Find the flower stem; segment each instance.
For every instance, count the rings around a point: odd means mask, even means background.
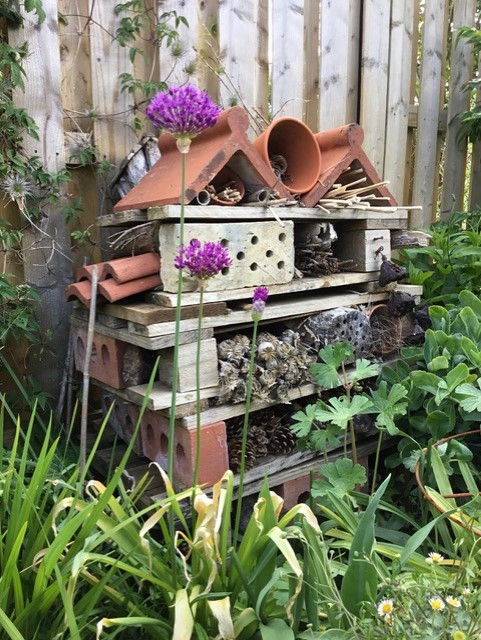
[[[204,287],[204,283],[201,279],[200,283],[199,302],[198,333],[197,338],[196,363],[196,451],[193,481],[194,488],[198,484],[201,454],[201,436],[200,397],[200,386],[201,382],[200,377],[201,341],[201,334],[203,311]]]
[[[242,498],[244,482],[245,468],[245,464],[248,429],[252,390],[254,366],[254,362],[256,350],[257,330],[259,321],[255,318],[254,322],[248,375],[247,382],[246,395],[245,410],[242,433],[240,464],[238,492],[234,530],[232,543],[235,547],[239,533],[241,515],[242,511]]]
[[[182,298],[183,278],[182,270],[178,270],[178,274],[174,340],[174,344],[171,405],[169,419],[167,462],[167,473],[169,478],[173,484],[174,455],[174,443],[177,389],[178,367],[180,335],[181,307]],[[184,243],[184,231],[185,205],[184,201],[186,164],[186,154],[181,152],[181,201],[180,218],[179,243],[182,247]],[[171,541],[170,550],[174,588],[176,587],[177,576],[175,547],[173,541],[175,538],[175,531],[174,514],[170,509],[168,522]]]

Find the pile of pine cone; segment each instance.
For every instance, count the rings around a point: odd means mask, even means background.
[[[288,392],[295,387],[310,381],[310,365],[315,358],[302,342],[298,333],[287,328],[279,338],[268,332],[262,332],[257,337],[252,386],[251,398],[261,402],[284,403],[289,402]],[[245,401],[247,388],[250,360],[251,341],[246,335],[238,334],[218,344],[219,378],[220,391],[215,404],[238,403]]]
[[[290,428],[291,420],[290,415],[285,413],[281,414],[276,408],[268,408],[250,414],[249,418],[245,458],[245,470],[253,468],[256,460],[269,454],[284,455],[292,453],[296,447],[296,438]],[[242,445],[242,432],[244,420],[244,415],[227,420],[227,439],[229,454],[229,465],[231,470],[236,473],[240,470]]]

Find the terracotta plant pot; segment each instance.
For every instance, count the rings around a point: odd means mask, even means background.
[[[280,178],[285,187],[293,194],[301,194],[310,191],[315,185],[321,172],[321,152],[313,132],[302,122],[294,118],[284,117],[272,122],[267,128],[253,143],[257,151],[266,163],[270,164],[274,171]],[[279,161],[283,163],[282,158],[285,162],[285,166],[278,170]]]
[[[391,312],[386,304],[380,304],[372,307],[368,312],[371,328],[372,348],[374,355],[387,355],[398,350],[402,343],[402,323],[400,318],[393,316]]]

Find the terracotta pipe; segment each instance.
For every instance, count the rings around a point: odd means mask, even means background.
[[[153,289],[161,285],[160,275],[155,274],[147,277],[134,280],[121,284],[117,284],[113,278],[102,281],[99,285],[99,291],[102,296],[112,303],[127,297]]]
[[[105,263],[103,281],[109,277],[114,279],[117,284],[122,284],[148,276],[160,273],[160,256],[153,252],[134,256],[112,260]]]

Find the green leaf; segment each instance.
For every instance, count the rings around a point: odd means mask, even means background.
[[[396,383],[388,390],[387,384],[384,380],[379,383],[377,390],[371,390],[371,396],[374,411],[378,413],[375,423],[377,427],[385,427],[390,435],[398,435],[399,432],[395,424],[395,417],[407,414],[408,401],[407,400],[408,391],[402,384]]]
[[[295,640],[294,633],[284,620],[280,619],[272,619],[266,624],[260,624],[259,629],[263,640]]]
[[[311,492],[313,497],[324,497],[331,491],[342,499],[359,485],[363,485],[367,480],[365,468],[359,464],[354,464],[351,459],[342,458],[334,462],[321,465],[320,470],[321,478],[314,480]]]
[[[428,371],[432,372],[436,371],[445,370],[449,368],[450,362],[448,358],[444,355],[435,357],[427,363],[427,367]]]
[[[451,322],[449,313],[445,307],[435,305],[429,306],[429,314],[431,321],[433,330],[440,330],[448,334],[450,331]],[[425,333],[427,333],[431,330],[429,330]]]
[[[456,390],[456,395],[463,396],[459,401],[460,406],[466,411],[470,412],[477,411],[481,411],[481,379],[477,379],[477,387],[469,383],[465,383],[458,386]]]
[[[459,301],[462,306],[471,308],[477,316],[481,319],[481,299],[469,290],[462,290],[459,295]]]
[[[306,406],[305,411],[298,411],[291,417],[294,422],[291,426],[291,430],[298,438],[305,437],[309,434],[312,428],[312,424],[316,419],[316,413],[317,405],[311,404]]]
[[[368,412],[372,408],[372,404],[369,398],[358,395],[351,398],[345,396],[330,398],[329,404],[323,403],[316,411],[316,418],[322,422],[331,422],[345,430],[350,421],[354,416]]]
[[[478,342],[480,337],[480,321],[474,311],[469,307],[463,307],[458,314],[452,326],[452,333],[461,333],[475,342]]]
[[[439,383],[441,382],[441,378],[433,373],[429,372],[421,371],[413,371],[411,374],[411,379],[415,387],[433,395],[436,395],[439,387]]]
[[[327,389],[334,388],[342,384],[342,380],[339,375],[338,370],[342,364],[353,357],[353,347],[346,342],[327,345],[320,350],[318,356],[324,362],[311,364],[311,371],[314,381],[320,386]]]
[[[350,377],[352,382],[356,382],[370,377],[376,376],[379,372],[378,365],[372,363],[368,360],[364,359],[357,359],[355,365],[355,370],[351,373]]]

